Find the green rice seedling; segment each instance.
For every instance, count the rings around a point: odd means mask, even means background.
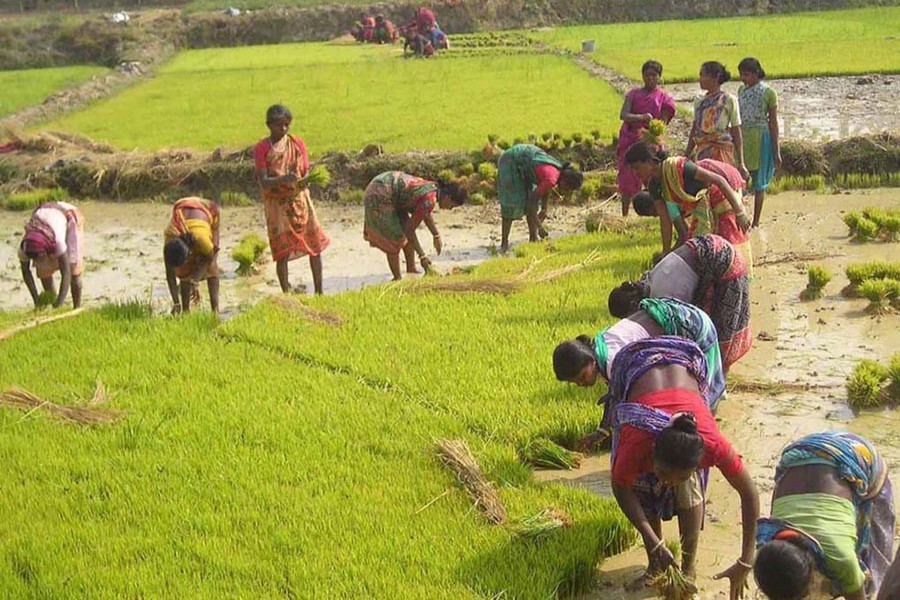
[[[892,404],[896,404],[900,403],[900,353],[895,353],[891,358],[887,367],[887,372],[889,383],[887,390],[889,400]]]
[[[806,300],[812,300],[821,298],[823,294],[823,289],[832,278],[830,271],[826,267],[820,266],[810,266],[808,269],[808,283],[806,287],[800,294],[801,299]]]
[[[243,192],[237,192],[227,191],[221,193],[218,198],[218,205],[225,207],[245,207],[254,205],[254,201],[250,196]]]
[[[602,184],[599,178],[592,177],[588,178],[586,177],[583,182],[582,186],[578,191],[579,198],[583,201],[589,201],[594,198],[600,189]]]
[[[443,169],[438,172],[437,177],[446,181],[450,181],[455,179],[456,175],[452,169]]]
[[[25,107],[38,104],[42,102],[53,93],[68,87],[87,81],[92,77],[109,72],[106,68],[94,66],[72,66],[64,67],[0,71],[0,118],[7,116]]]
[[[51,307],[55,303],[57,299],[57,294],[54,292],[49,290],[45,290],[40,292],[37,299],[35,303],[35,309],[41,309]]]
[[[855,236],[860,222],[861,216],[858,212],[854,211],[850,211],[843,216],[843,221],[848,228],[850,237]]]
[[[469,196],[469,204],[476,206],[481,206],[486,204],[486,199],[485,195],[479,192],[475,192]]]
[[[883,239],[888,242],[893,242],[900,241],[900,216],[887,216],[882,222],[880,226],[880,234]]]
[[[878,315],[883,314],[888,311],[888,302],[899,294],[897,287],[900,283],[896,280],[882,279],[871,279],[865,281],[858,286],[858,291],[861,296],[869,300],[870,304],[866,307],[866,311],[872,314]]]
[[[882,390],[889,377],[889,369],[875,361],[864,359],[857,363],[846,383],[846,388],[849,406],[856,409],[876,407],[882,405],[884,401]]]
[[[548,142],[552,140],[554,136],[552,132],[546,132],[540,135],[543,141]]]
[[[874,222],[864,217],[860,217],[857,223],[856,230],[853,238],[855,241],[862,242],[870,241],[876,237],[878,232],[878,225]]]
[[[497,142],[497,147],[501,149],[502,150],[506,150],[510,148],[510,143],[504,139],[502,139]]]
[[[525,518],[510,525],[510,529],[517,535],[532,541],[536,541],[546,537],[555,531],[570,526],[572,522],[571,517],[561,510],[557,508],[547,508],[534,515]]]
[[[859,285],[865,280],[874,279],[891,279],[900,280],[900,262],[896,263],[892,263],[880,261],[874,261],[865,263],[855,263],[848,266],[845,271],[846,276],[852,284]]]
[[[264,254],[267,246],[267,243],[255,233],[250,233],[244,235],[232,252],[231,256],[239,265],[237,269],[237,273],[242,276],[249,276],[254,272],[255,266]]]
[[[496,134],[491,133],[493,134],[488,134],[487,138],[490,145],[494,145],[498,142],[499,138],[500,137]]]
[[[520,452],[522,460],[536,468],[551,469],[561,469],[568,470],[579,467],[583,458],[582,454],[565,449],[547,438],[539,438],[529,442]]]
[[[525,144],[525,139],[520,137],[516,137],[513,141],[513,145]]]
[[[364,190],[358,189],[350,189],[342,191],[339,195],[339,203],[347,205],[362,205],[364,201]]]
[[[492,182],[496,180],[498,173],[498,168],[493,163],[487,162],[483,162],[479,164],[477,169],[478,175],[482,181]]]
[[[653,579],[651,583],[657,592],[657,596],[666,600],[692,600],[698,591],[696,585],[685,577],[681,570],[675,566],[671,565]]]
[[[572,138],[573,142],[577,143],[581,143],[585,138],[583,134],[577,132],[572,134]]]
[[[474,165],[470,162],[465,162],[459,166],[459,175],[467,177],[472,175],[475,173],[475,169]]]
[[[647,128],[642,135],[642,140],[647,143],[658,145],[661,143],[666,132],[666,123],[659,119],[652,119],[649,123]]]
[[[27,191],[12,193],[7,196],[0,198],[0,202],[6,210],[15,211],[22,211],[31,210],[43,203],[48,202],[55,202],[69,200],[68,192],[62,188],[49,188],[47,189],[36,189]]]
[[[595,233],[599,231],[601,224],[600,218],[595,213],[591,213],[586,216],[585,221],[585,229],[587,233]]]
[[[331,175],[327,168],[323,165],[317,165],[312,167],[307,175],[298,182],[300,185],[307,186],[314,186],[320,189],[325,189],[330,185],[331,179]]]

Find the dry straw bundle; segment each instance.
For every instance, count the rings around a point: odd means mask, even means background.
[[[270,301],[278,307],[298,315],[310,321],[317,323],[334,326],[340,326],[343,322],[341,317],[315,309],[307,305],[296,299],[286,296],[273,296]]]
[[[26,417],[37,410],[45,410],[52,415],[65,421],[86,425],[99,425],[113,423],[124,417],[124,412],[99,407],[108,401],[109,397],[102,382],[98,381],[93,397],[85,406],[66,406],[57,404],[39,397],[26,390],[19,388],[11,388],[0,394],[0,405],[27,411]]]
[[[530,540],[537,540],[545,537],[555,531],[569,526],[573,523],[570,516],[560,509],[554,507],[545,509],[535,515],[526,518],[510,526],[511,530],[518,535]]]
[[[658,597],[668,600],[692,600],[696,595],[698,590],[695,584],[688,580],[681,571],[680,569],[675,566],[670,565],[663,571],[653,578],[651,582],[657,592]]]
[[[437,453],[442,462],[453,472],[468,494],[474,501],[477,508],[483,512],[492,523],[501,524],[505,522],[507,517],[505,508],[496,490],[483,474],[468,445],[464,440],[442,440],[437,443]]]

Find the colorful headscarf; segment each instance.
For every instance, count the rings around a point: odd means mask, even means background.
[[[56,247],[56,238],[52,228],[48,224],[33,215],[25,227],[25,233],[21,245],[23,252],[29,257],[52,255]]]

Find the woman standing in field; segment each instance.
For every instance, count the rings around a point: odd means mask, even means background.
[[[376,176],[366,187],[364,196],[365,212],[363,237],[372,246],[386,253],[390,270],[395,281],[402,280],[399,258],[400,252],[404,253],[407,273],[417,273],[414,256],[418,255],[422,268],[427,270],[431,264],[417,238],[416,229],[423,222],[432,234],[434,249],[438,255],[442,250],[442,242],[432,214],[436,204],[443,209],[449,210],[466,202],[468,192],[458,184],[439,180],[435,182],[397,171],[389,171]]]
[[[625,97],[620,116],[623,123],[620,129],[617,146],[618,168],[617,182],[622,204],[622,215],[627,216],[631,200],[642,188],[642,182],[628,166],[625,157],[627,150],[641,139],[651,120],[656,119],[669,123],[676,113],[676,104],[671,95],[659,88],[659,83],[663,70],[662,64],[654,60],[649,60],[642,65],[643,87],[630,90]]]
[[[266,217],[269,241],[281,289],[286,293],[290,290],[288,262],[308,255],[316,294],[322,294],[322,266],[321,253],[329,246],[330,241],[319,224],[308,188],[301,181],[309,173],[309,160],[305,144],[302,139],[288,133],[292,120],[292,114],[285,106],[276,104],[267,109],[266,122],[271,135],[261,140],[255,147],[254,152],[257,180],[260,186]]]
[[[540,224],[544,221],[547,215],[548,196],[554,188],[558,188],[559,193],[566,193],[580,188],[583,182],[583,174],[569,163],[563,163],[548,154],[535,145],[527,144],[517,144],[503,152],[499,159],[497,183],[502,221],[500,253],[506,252],[509,247],[509,238],[512,222],[526,216],[529,232],[529,241],[533,242],[538,240]]]
[[[23,279],[36,307],[39,303],[39,296],[31,270],[32,262],[45,291],[55,294],[54,273],[58,270],[61,276],[59,293],[53,305],[57,309],[66,301],[70,288],[74,307],[79,308],[81,304],[82,290],[84,227],[84,218],[80,210],[73,205],[65,202],[43,203],[35,209],[25,227],[25,234],[20,244],[18,255]]]
[[[167,283],[173,303],[172,314],[189,313],[192,293],[200,281],[207,280],[211,309],[216,314],[219,309],[219,271],[217,261],[219,246],[219,208],[215,202],[197,197],[188,197],[175,201],[169,223],[165,231],[164,256]]]
[[[777,466],[770,518],[760,520],[757,533],[758,555],[754,570],[758,587],[772,600],[787,600],[806,597],[812,592],[814,571],[820,572],[826,579],[825,591],[829,597],[843,596],[849,600],[863,600],[877,591],[889,570],[891,560],[895,519],[891,484],[885,463],[870,441],[849,432],[831,431],[806,436],[786,447]]]
[[[655,205],[660,221],[663,255],[671,251],[673,221],[669,210],[673,204],[680,209],[681,217],[689,223],[688,238],[713,233],[726,239],[746,257],[748,265],[752,263],[749,234],[751,222],[745,214],[741,192],[746,184],[733,166],[713,159],[703,159],[696,163],[684,157],[668,157],[648,144],[641,142],[633,146],[626,154],[626,162],[643,182],[656,191]]]
[[[730,80],[731,76],[728,70],[719,62],[712,61],[703,63],[700,72],[700,86],[707,94],[694,102],[694,120],[685,155],[696,160],[712,159],[735,166],[745,180],[749,175],[744,164],[741,125],[741,118],[738,101],[734,96],[721,89],[722,84]]]
[[[722,356],[723,369],[727,372],[730,366],[748,352],[751,346],[749,281],[746,260],[723,238],[713,234],[687,240],[685,244],[666,256],[638,282],[625,282],[610,292],[609,299],[609,311],[613,316],[624,318],[638,310],[644,298],[672,297],[693,304],[709,315],[715,327]]]
[[[774,175],[776,168],[781,166],[782,160],[780,150],[776,92],[764,82],[765,72],[757,58],[745,58],[739,64],[738,68],[742,84],[738,92],[745,163],[751,178],[751,188],[755,194],[754,211],[752,227],[758,227],[762,211],[766,191]]]
[[[699,346],[682,338],[664,336],[632,342],[619,352],[611,372],[608,407],[613,428],[613,438],[611,466],[613,492],[621,509],[638,531],[643,541],[649,564],[646,573],[636,583],[646,585],[654,575],[675,564],[675,559],[662,539],[661,522],[678,516],[683,554],[682,571],[689,578],[695,577],[695,559],[703,517],[709,467],[716,466],[740,496],[743,531],[741,556],[728,568],[715,577],[730,579],[730,598],[734,600],[743,596],[746,578],[752,568],[755,549],[756,521],[759,516],[759,502],[756,488],[740,457],[718,429],[709,405],[707,361]]]

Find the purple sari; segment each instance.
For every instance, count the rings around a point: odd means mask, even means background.
[[[625,164],[625,154],[632,145],[640,140],[645,127],[645,123],[631,123],[623,122],[619,134],[617,149],[618,161],[618,175],[617,180],[619,193],[630,197],[642,190],[642,183],[633,171]],[[627,93],[626,99],[631,101],[631,112],[637,114],[649,113],[656,119],[661,119],[664,108],[674,116],[676,109],[676,105],[672,96],[657,86],[653,91],[648,92],[643,88],[634,88]]]

